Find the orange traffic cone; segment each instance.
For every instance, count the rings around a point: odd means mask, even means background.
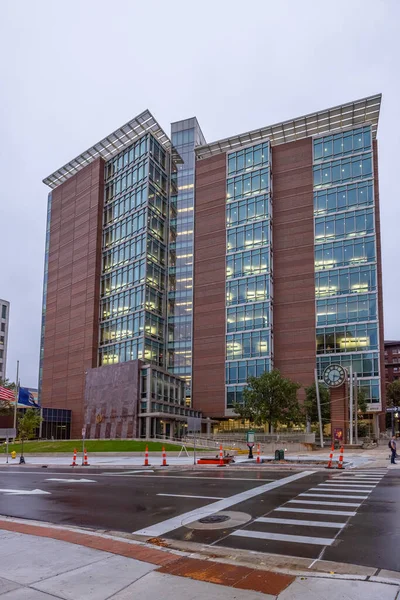
[[[88,457],[86,449],[84,449],[84,459],[82,465],[83,466],[90,466],[88,462]]]
[[[148,446],[146,446],[145,453],[144,467],[145,466],[149,466],[149,457]]]
[[[326,468],[330,469],[333,468],[332,463],[334,451],[334,445],[332,444],[331,448],[331,452],[330,452],[328,464]]]
[[[337,469],[343,469],[343,458],[344,448],[345,447],[341,446],[338,465]]]
[[[221,443],[219,453],[219,466],[224,466],[223,455],[223,448]]]
[[[73,460],[71,464],[72,467],[77,466],[77,451],[78,450],[74,449],[73,454]]]
[[[163,446],[162,451],[162,465],[160,466],[168,466],[167,464],[167,460],[165,448]]]
[[[261,463],[260,454],[260,445],[258,442],[257,449],[257,456],[256,463]]]

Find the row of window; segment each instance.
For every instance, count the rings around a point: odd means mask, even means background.
[[[192,321],[182,322],[183,323],[176,322],[172,324],[169,319],[168,330],[168,339],[169,343],[173,343],[174,341],[177,343],[183,342],[190,341],[192,336]]]
[[[165,196],[155,189],[153,185],[149,184],[149,188],[148,195],[149,203],[157,212],[163,216],[167,216],[167,210],[168,206],[167,201]],[[171,206],[171,211],[176,210]]]
[[[327,356],[321,356],[317,357],[317,366],[319,379],[322,379],[323,373],[326,367],[327,367],[333,362],[339,364],[345,368],[349,369],[350,365],[352,365],[354,374],[356,372],[358,377],[370,377],[379,376],[379,364],[380,358],[378,352],[368,352],[370,353],[354,354],[340,354],[334,358]]]
[[[101,318],[104,319],[115,317],[135,311],[143,308],[144,298],[144,284],[127,291],[117,294],[114,296],[106,298],[101,301]]]
[[[267,356],[270,352],[270,330],[260,330],[262,331],[257,331],[242,333],[228,334],[226,337],[226,356],[227,360]]]
[[[146,251],[146,234],[141,234],[128,241],[108,250],[103,253],[103,272],[113,269],[113,268],[126,262],[140,258]]]
[[[165,261],[166,253],[165,245],[155,239],[148,233],[147,242],[147,253],[150,258],[161,265],[165,265]]]
[[[317,354],[323,354],[374,350],[378,348],[378,337],[377,324],[363,324],[347,325],[345,326],[341,325],[330,327],[318,328],[316,337],[317,345]]]
[[[226,302],[228,306],[252,302],[264,301],[269,299],[270,293],[270,280],[268,275],[260,275],[238,280],[230,281],[227,282],[226,290],[227,294]]]
[[[370,153],[367,154],[338,160],[326,163],[324,162],[313,166],[313,176],[314,186],[322,186],[343,183],[350,180],[363,178],[372,176],[372,157]]]
[[[131,289],[107,298],[103,299],[101,303],[101,313],[102,319],[106,319],[123,315],[138,310],[145,308],[158,314],[162,315],[162,301],[163,297],[161,293],[149,286],[140,285]]]
[[[105,164],[105,180],[108,180],[130,164],[134,162],[145,155],[147,151],[147,135],[134,142],[131,146],[111,160]]]
[[[245,386],[227,386],[226,391],[226,407],[231,410],[235,404],[243,404],[243,391],[245,388]]]
[[[333,324],[334,323],[342,323],[373,320],[377,320],[377,299],[375,293],[370,295],[355,295],[317,300],[316,307],[316,317],[317,326]]]
[[[119,241],[136,234],[145,228],[146,222],[146,209],[142,209],[123,219],[114,225],[109,226],[103,233],[103,248],[106,248],[112,244],[118,243]]]
[[[361,209],[356,211],[351,211],[332,216],[317,217],[315,220],[315,242],[327,241],[331,238],[342,238],[368,235],[374,233],[374,216],[373,209]]]
[[[257,360],[233,361],[226,363],[226,384],[246,383],[250,376],[258,377],[264,373],[270,371],[270,359],[255,359]]]
[[[131,192],[121,197],[117,200],[111,203],[106,205],[104,213],[104,225],[106,226],[110,224],[127,213],[138,209],[147,202],[147,184],[136,187],[132,192]]]
[[[374,204],[374,190],[372,180],[365,182],[360,182],[343,186],[338,186],[331,188],[318,190],[314,192],[314,212],[317,216],[322,213],[344,211],[350,209]]]
[[[139,311],[139,312],[120,318],[110,320],[100,325],[100,344],[104,345],[112,342],[119,341],[124,339],[137,337],[143,334],[144,320],[144,311]]]
[[[120,268],[110,273],[108,273],[102,276],[101,289],[101,295],[104,296],[110,295],[125,288],[144,282],[145,276],[145,260],[144,259]]]
[[[338,270],[330,270],[317,272],[315,276],[316,288],[315,294],[317,298],[328,296],[334,296],[344,294],[349,294],[370,292],[376,290],[376,267],[373,265],[367,266],[345,268]]]
[[[150,136],[150,156],[166,171],[166,152],[157,140],[152,136]]]
[[[146,312],[145,321],[145,333],[147,336],[157,338],[161,340],[164,339],[164,319],[158,316]]]
[[[157,238],[161,241],[164,241],[165,230],[164,221],[158,216],[149,208],[148,211],[148,227],[150,232]]]
[[[371,130],[369,126],[359,128],[334,134],[315,139],[313,144],[314,150],[314,161],[329,159],[333,157],[346,155],[353,153],[359,153],[371,149]]]
[[[270,188],[269,183],[270,176],[268,168],[264,168],[248,174],[232,177],[227,180],[227,200],[231,200],[238,199],[243,196],[250,195],[254,195],[268,192]]]
[[[248,198],[247,198],[227,204],[226,211],[227,227],[233,227],[245,223],[249,221],[265,219],[270,216],[271,212],[270,205],[270,197],[266,194]]]
[[[159,190],[165,194],[169,193],[168,192],[167,177],[163,171],[151,160],[149,162],[149,176],[150,180]]]
[[[268,244],[270,239],[270,220],[258,222],[240,226],[232,229],[228,229],[227,234],[227,252],[233,252],[258,246]]]
[[[178,132],[174,132],[172,135],[172,142],[174,146],[180,146],[186,144],[194,144],[194,135],[195,131],[194,128],[190,128]]]
[[[270,247],[240,252],[233,255],[228,255],[226,259],[226,275],[227,279],[231,279],[239,277],[265,273],[267,273],[269,269],[269,265]]]
[[[237,307],[232,307],[227,309],[227,332],[246,330],[260,329],[269,327],[270,323],[270,304],[266,302],[261,304],[256,303]]]
[[[376,261],[375,248],[375,241],[373,236],[358,240],[356,239],[336,242],[324,243],[317,246],[315,250],[315,270],[328,269],[344,266],[348,266],[363,263]]]
[[[155,287],[161,289],[161,290],[165,288],[165,270],[159,266],[151,262],[147,262],[146,282]]]
[[[239,173],[257,168],[258,168],[269,163],[269,141],[250,147],[228,154],[228,174]]]
[[[132,186],[138,184],[146,178],[148,173],[148,160],[147,158],[128,170],[122,175],[110,181],[105,187],[105,201],[109,202],[117,196]]]
[[[100,366],[119,363],[143,358],[143,337],[130,340],[107,346],[99,349],[99,360]]]

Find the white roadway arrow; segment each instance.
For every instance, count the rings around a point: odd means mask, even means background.
[[[53,478],[48,478],[50,479],[46,479],[46,481],[53,481],[69,483],[92,483],[92,482],[96,483],[98,481],[87,479],[71,479]]]
[[[46,495],[51,493],[49,492],[38,489],[30,490],[26,490],[4,489],[0,489],[0,493],[3,493],[7,495]]]

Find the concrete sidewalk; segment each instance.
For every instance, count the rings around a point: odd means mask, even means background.
[[[400,580],[390,579],[390,574],[367,581],[354,575],[328,576],[321,574],[296,577],[292,574],[278,573],[192,557],[164,548],[157,548],[121,538],[41,524],[30,524],[23,520],[5,519],[0,521],[0,600],[147,600],[154,598],[165,600],[175,600],[180,597],[186,600],[374,600],[396,600],[400,593]]]

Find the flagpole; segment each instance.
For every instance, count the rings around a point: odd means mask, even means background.
[[[16,429],[17,421],[17,408],[19,396],[19,360],[17,360],[16,382],[16,396],[14,410],[14,420],[13,425],[14,429]]]

